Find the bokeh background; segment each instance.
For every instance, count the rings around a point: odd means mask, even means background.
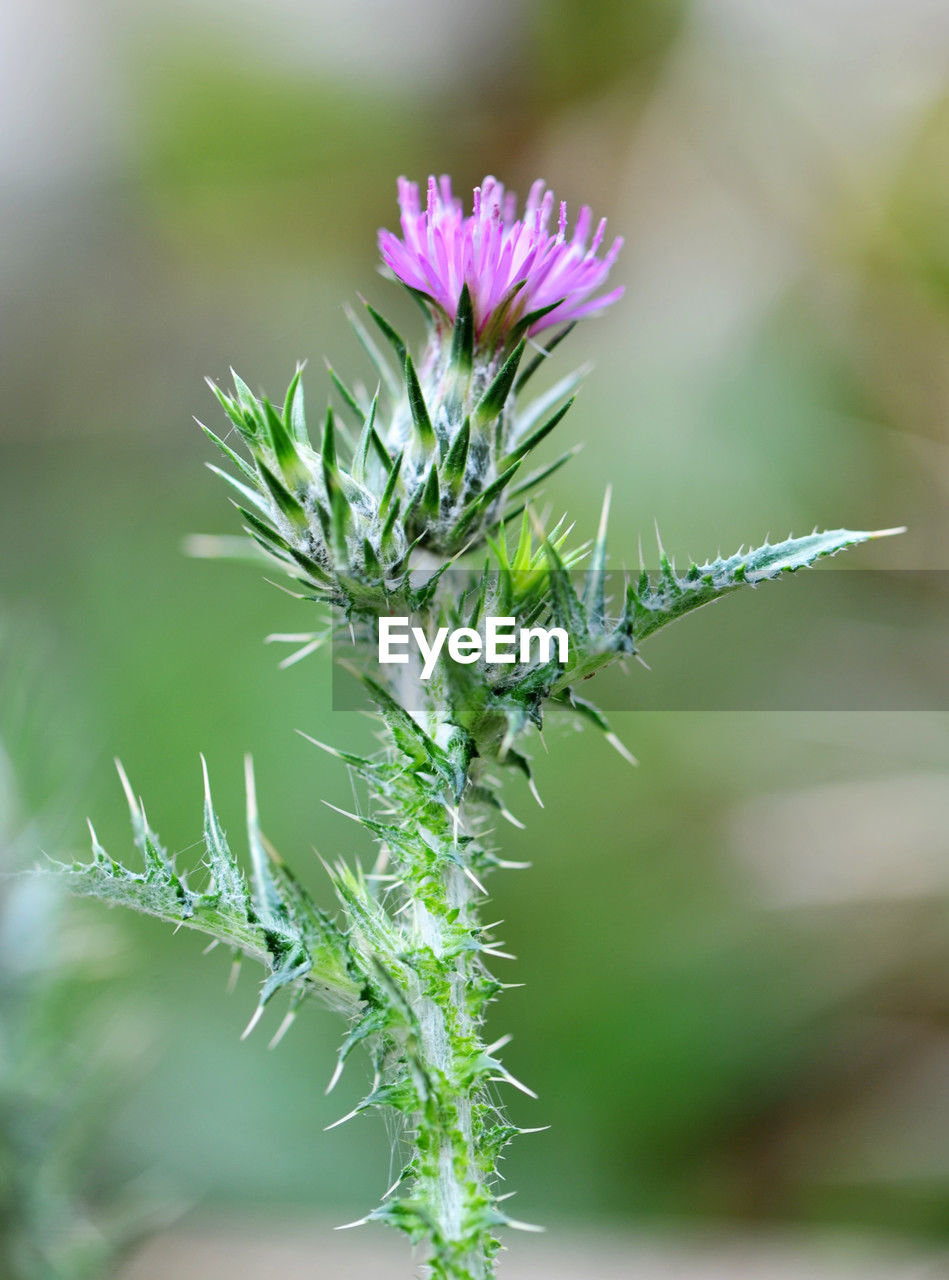
[[[330,670],[320,656],[281,672],[266,633],[309,629],[306,610],[245,566],[186,558],[186,533],[237,531],[224,491],[202,466],[212,456],[191,415],[219,424],[202,379],[229,369],[279,395],[302,357],[311,413],[327,394],[324,354],[349,378],[365,372],[340,306],[361,292],[415,332],[415,310],[376,273],[375,229],[395,225],[395,176],[450,171],[462,192],[490,171],[521,192],[540,174],[575,208],[586,200],[628,239],[617,269],[626,299],[575,334],[562,358],[597,365],[563,431],[587,447],[547,488],[547,499],[591,529],[607,477],[615,483],[613,544],[625,559],[657,519],[670,550],[706,554],[792,529],[910,525],[908,535],[855,553],[859,566],[946,569],[949,544],[949,11],[941,0],[504,0],[331,4],[326,0],[13,0],[0,44],[0,305],[3,412],[0,428],[0,603],[9,643],[29,651],[36,707],[16,675],[6,685],[9,762],[19,772],[20,833],[56,813],[41,841],[53,854],[82,849],[86,813],[109,849],[125,858],[131,842],[110,757],[120,755],[170,848],[198,857],[200,749],[208,755],[223,815],[238,833],[242,753],[254,750],[267,833],[326,901],[315,853],[359,855],[351,829],[320,801],[346,801],[347,777],[292,732],[297,727],[348,746],[369,739],[364,718],[330,708]],[[522,1217],[588,1236],[631,1231],[674,1241],[776,1233],[831,1242],[826,1265],[891,1249],[941,1251],[949,1237],[949,718],[936,709],[899,712],[615,713],[615,726],[642,763],[634,772],[597,737],[552,728],[536,767],[545,810],[514,786],[510,804],[529,826],[503,833],[509,855],[534,865],[491,886],[514,962],[492,1029],[516,1032],[508,1063],[541,1097],[512,1099],[516,1120],[553,1129],[513,1146],[505,1169]],[[264,1031],[237,1043],[256,998],[252,973],[225,999],[228,960],[193,936],[79,905],[67,913],[95,951],[107,927],[110,955],[60,1008],[64,1056],[93,1018],[121,1048],[116,1088],[88,1106],[72,1175],[84,1201],[147,1175],[193,1205],[186,1229],[239,1219],[264,1235],[296,1215],[343,1222],[364,1212],[389,1184],[387,1135],[368,1120],[323,1133],[361,1087],[362,1064],[324,1101],[339,1028],[313,1010],[272,1055]],[[136,1275],[185,1274],[191,1252],[165,1242]],[[22,722],[41,712],[44,750],[19,753]],[[744,657],[727,630],[728,659],[739,671]],[[781,1275],[823,1275],[815,1259]]]

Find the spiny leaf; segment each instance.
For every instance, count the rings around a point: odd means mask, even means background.
[[[52,873],[68,892],[96,897],[112,905],[121,905],[204,933],[264,963],[271,974],[261,993],[263,1001],[279,986],[295,983],[301,993],[322,995],[331,1006],[353,1012],[358,1005],[359,987],[347,973],[348,960],[346,941],[325,914],[314,906],[286,869],[272,862],[269,874],[254,882],[258,891],[253,901],[238,865],[229,849],[210,799],[210,789],[206,782],[205,821],[206,845],[211,881],[207,892],[194,891],[161,849],[133,796],[124,773],[120,773],[131,806],[136,841],[147,850],[145,874],[135,873],[108,856],[92,832],[93,859],[90,863],[55,864]],[[255,806],[249,814],[252,840],[257,839]]]
[[[626,614],[637,642],[675,619],[745,585],[753,585],[811,565],[819,559],[835,555],[844,548],[877,538],[902,533],[902,528],[874,532],[857,532],[845,530],[817,532],[798,538],[789,538],[777,544],[766,543],[756,549],[693,567],[686,575],[669,577],[673,572],[667,557],[663,554],[668,566],[654,583],[647,579],[632,587]]]
[[[206,761],[202,754],[201,759],[204,784],[204,834],[206,850],[209,858],[212,888],[220,893],[229,905],[246,907],[248,900],[248,891],[243,877],[229,848],[212,803],[209,778]]]

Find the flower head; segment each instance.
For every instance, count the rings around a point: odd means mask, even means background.
[[[604,238],[606,220],[602,218],[588,247],[594,217],[588,205],[581,208],[571,236],[567,236],[566,204],[561,201],[556,231],[549,229],[555,198],[542,180],[533,183],[522,218],[517,217],[517,197],[489,175],[473,193],[473,213],[466,218],[461,201],[452,195],[450,179],[429,177],[426,208],[421,209],[418,185],[400,177],[398,185],[402,238],[387,230],[379,231],[379,247],[385,263],[403,283],[432,299],[453,322],[464,284],[470,291],[477,337],[490,333],[500,340],[520,321],[539,312],[527,330],[532,335],[605,308],[623,294],[622,286],[597,296],[623,244],[618,237],[603,258],[596,257]]]

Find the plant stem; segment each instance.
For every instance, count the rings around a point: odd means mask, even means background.
[[[409,1198],[398,1203],[413,1214],[407,1228],[417,1241],[424,1241],[431,1280],[487,1280],[494,1274],[493,1259],[498,1247],[493,1230],[502,1222],[491,1188],[498,1151],[514,1130],[506,1129],[503,1141],[497,1142],[503,1126],[484,1124],[495,1110],[487,1096],[487,1081],[498,1069],[486,1052],[480,1033],[487,1005],[500,987],[487,971],[481,956],[482,939],[477,910],[479,863],[486,853],[475,835],[477,820],[463,799],[454,807],[437,783],[417,774],[402,775],[401,783],[387,793],[390,815],[407,838],[400,849],[389,848],[403,888],[401,910],[392,920],[404,922],[397,935],[401,953],[388,970],[396,982],[401,976],[410,1032],[401,1053],[386,1052],[382,1060],[391,1064],[390,1077],[402,1071],[412,1081],[413,1106],[408,1117],[414,1149],[409,1167],[413,1182]],[[437,681],[424,685],[410,666],[402,670],[397,693],[401,703],[434,740],[445,739],[453,730],[451,710]],[[393,751],[391,762],[404,764],[404,757]]]

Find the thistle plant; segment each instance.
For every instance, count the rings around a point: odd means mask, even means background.
[[[211,386],[230,425],[225,433],[206,432],[228,466],[222,469],[247,533],[267,560],[280,566],[317,620],[297,637],[293,660],[340,636],[378,719],[378,747],[364,756],[316,744],[345,763],[358,783],[359,810],[348,814],[378,847],[371,867],[340,856],[325,867],[336,903],[320,906],[260,831],[252,765],[246,763],[248,876],[232,851],[205,780],[203,865],[189,874],[165,851],[123,772],[140,868],[117,862],[92,837],[92,857],[58,870],[74,890],[190,927],[263,964],[264,978],[248,1035],[272,998],[287,1004],[276,1044],[309,999],[331,1006],[347,1023],[332,1086],[357,1045],[370,1057],[371,1087],[347,1118],[375,1109],[396,1117],[407,1154],[395,1183],[363,1220],[390,1223],[410,1236],[432,1280],[483,1280],[492,1275],[503,1227],[518,1227],[498,1190],[498,1162],[506,1146],[523,1131],[501,1105],[504,1085],[530,1093],[502,1064],[503,1039],[488,1045],[481,1034],[488,1008],[506,986],[493,972],[506,953],[484,917],[490,873],[510,866],[496,843],[495,824],[506,817],[505,780],[512,770],[531,779],[530,749],[550,711],[594,725],[627,756],[599,709],[576,692],[581,681],[630,654],[675,619],[746,585],[776,578],[877,535],[839,530],[785,540],[678,570],[660,548],[657,571],[607,576],[607,501],[593,541],[575,546],[565,519],[549,527],[534,505],[541,483],[571,456],[532,466],[532,455],[564,418],[581,377],[573,372],[532,398],[532,380],[577,321],[614,303],[623,290],[603,291],[621,241],[602,254],[605,225],[582,208],[573,228],[542,183],[536,183],[519,218],[515,198],[490,177],[476,190],[470,216],[444,179],[430,179],[424,209],[416,185],[400,180],[401,234],[380,232],[380,251],[390,274],[410,292],[425,316],[425,342],[416,349],[370,304],[351,322],[373,368],[373,394],[330,373],[336,405],[326,408],[319,434],[308,425],[300,370],[276,404],[235,376],[232,391]],[[498,650],[498,622],[507,636],[547,630],[548,647]],[[383,661],[380,637],[400,625],[405,644]],[[409,623],[416,623],[420,652],[411,651]]]

